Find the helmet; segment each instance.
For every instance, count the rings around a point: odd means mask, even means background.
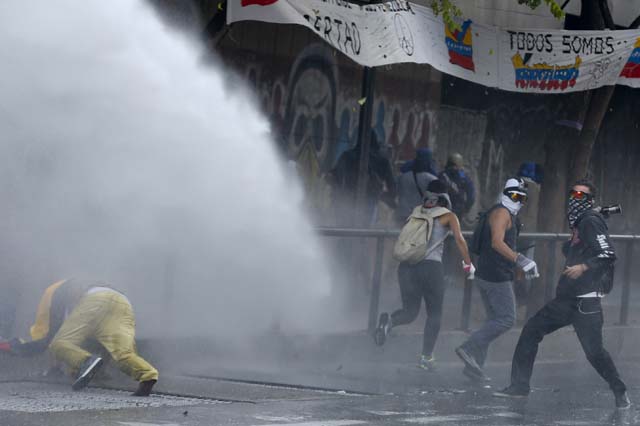
[[[447,162],[447,166],[455,166],[459,168],[463,168],[464,164],[463,156],[459,153],[453,153],[448,156]]]

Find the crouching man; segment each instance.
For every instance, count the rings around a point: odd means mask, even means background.
[[[140,383],[134,396],[148,396],[158,378],[158,371],[137,354],[135,342],[135,320],[131,304],[123,294],[99,282],[69,279],[57,282],[48,287],[41,298],[37,311],[36,322],[30,329],[32,341],[24,343],[14,338],[8,349],[11,353],[23,356],[32,355],[43,352],[48,349],[55,359],[65,364],[76,378],[71,387],[75,390],[79,390],[87,386],[103,363],[103,359],[83,349],[81,345],[90,338],[96,340],[106,349],[122,371]]]
[[[513,357],[510,386],[493,394],[497,397],[521,398],[527,396],[530,390],[530,380],[539,344],[545,336],[565,326],[572,325],[589,362],[608,384],[614,394],[616,407],[620,409],[629,408],[630,404],[624,384],[610,355],[603,346],[603,316],[601,300],[611,289],[614,264],[616,257],[603,216],[594,210],[595,187],[590,181],[580,180],[569,191],[567,216],[573,237],[562,247],[566,258],[566,266],[557,286],[556,297],[548,303],[527,322],[522,331]]]

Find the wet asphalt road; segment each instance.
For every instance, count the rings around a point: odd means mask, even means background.
[[[423,424],[449,425],[640,425],[640,405],[636,404],[628,410],[620,411],[613,408],[613,397],[602,380],[592,371],[586,362],[546,363],[537,365],[533,392],[527,400],[513,401],[491,397],[492,388],[471,384],[459,372],[459,365],[455,363],[443,365],[438,373],[426,373],[411,365],[357,366],[345,365],[329,374],[327,369],[308,372],[307,376],[297,381],[311,381],[314,374],[323,379],[319,383],[340,385],[330,390],[324,390],[260,384],[225,380],[166,375],[157,389],[161,394],[148,399],[131,397],[125,391],[93,388],[77,393],[70,392],[65,384],[41,384],[12,379],[0,383],[0,424],[32,426],[112,425],[125,426],[179,425],[296,426],[401,425]],[[629,386],[632,402],[640,398],[640,388],[635,385],[640,377],[636,362],[626,362],[619,365]],[[508,364],[500,363],[487,367],[494,379],[490,386],[501,387],[508,376]],[[287,373],[265,372],[249,375],[266,379],[289,378],[288,382],[295,382],[294,374],[291,368]],[[211,375],[224,376],[224,370],[217,370]],[[368,382],[371,393],[359,393],[367,388]]]

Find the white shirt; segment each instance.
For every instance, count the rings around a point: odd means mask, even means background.
[[[102,287],[99,286],[95,287],[91,287],[87,292],[88,295],[97,293],[102,292],[111,292],[119,294],[123,297],[124,297],[126,301],[130,304],[130,302],[127,297],[123,294],[111,288],[107,287]]]
[[[605,294],[603,293],[594,291],[594,292],[589,293],[577,296],[579,298],[604,298],[605,296]]]

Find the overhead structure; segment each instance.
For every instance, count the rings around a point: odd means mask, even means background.
[[[442,72],[486,86],[514,92],[556,94],[594,89],[599,87],[617,84],[640,88],[640,30],[600,31],[568,31],[557,29],[502,28],[478,23],[470,19],[462,20],[458,29],[446,27],[441,17],[435,16],[430,8],[403,0],[360,6],[340,0],[233,0],[228,3],[227,22],[251,20],[285,24],[305,25],[333,47],[367,68],[400,63],[428,64]]]

